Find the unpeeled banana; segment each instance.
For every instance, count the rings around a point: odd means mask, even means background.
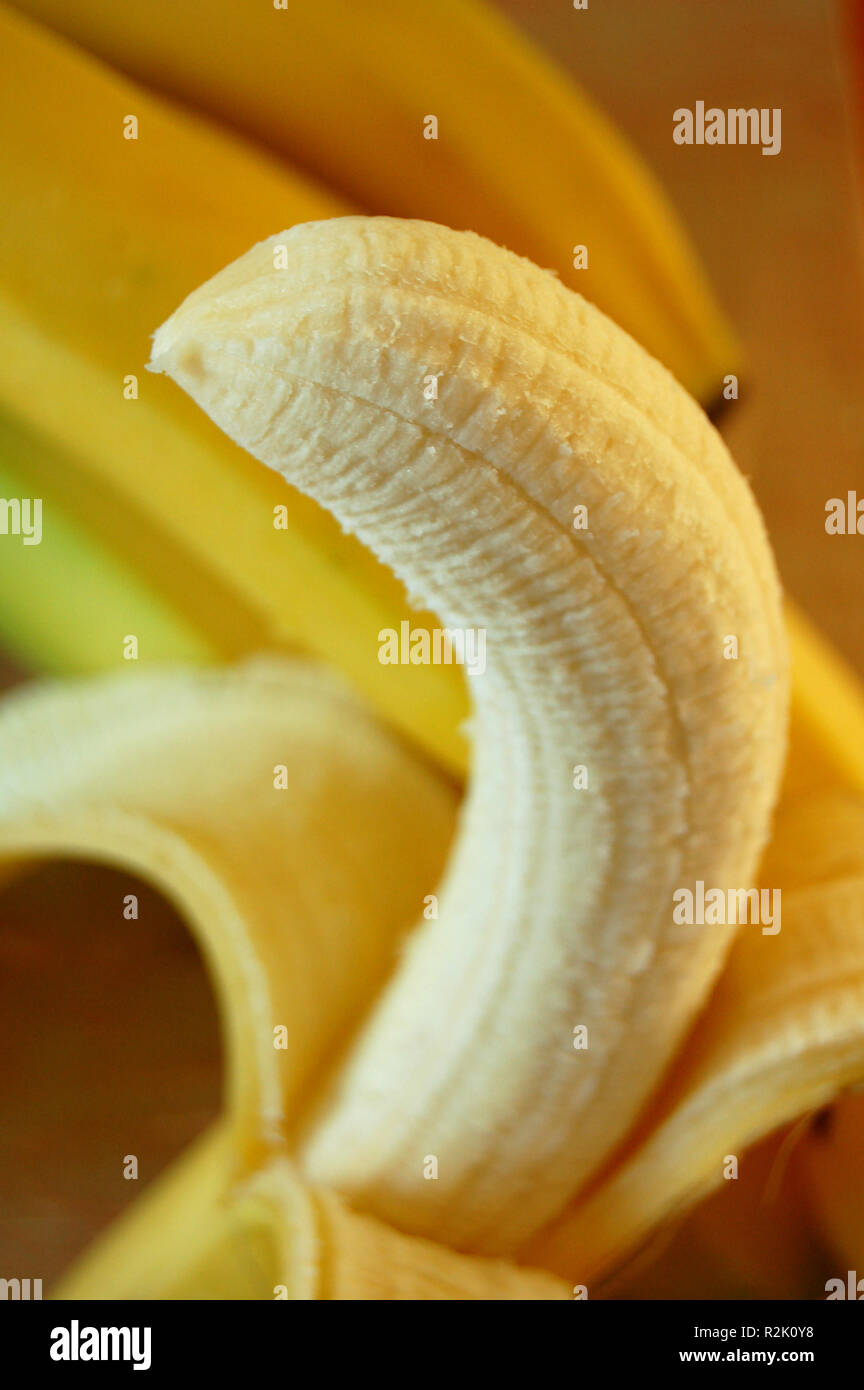
[[[731,945],[728,928],[674,926],[671,894],[701,879],[712,885],[748,886],[766,837],[785,750],[786,650],[778,584],[765,534],[749,490],[702,412],[668,374],[612,323],[546,272],[476,236],[421,222],[349,217],[294,228],[261,243],[195,292],[154,336],[152,367],[172,376],[230,437],[328,509],[396,571],[414,598],[455,631],[486,633],[488,666],[473,678],[473,775],[458,842],[440,890],[438,917],[417,927],[406,957],[297,1140],[306,1174],[401,1228],[486,1254],[517,1249],[576,1193],[633,1125]],[[436,1158],[437,1181],[424,1180],[424,1156]],[[587,1029],[587,1049],[573,1049],[578,1029]]]
[[[101,541],[119,552],[138,586],[157,584],[167,605],[221,655],[238,656],[269,647],[300,647],[334,661],[390,722],[451,769],[462,770],[466,751],[458,729],[466,711],[464,691],[455,667],[383,669],[357,635],[369,625],[395,627],[408,615],[403,590],[390,573],[317,507],[256,467],[182,397],[144,371],[152,329],[199,280],[241,253],[266,227],[344,212],[344,202],[240,140],[136,87],[63,40],[0,3],[0,144],[0,201],[15,213],[0,222],[0,409],[9,413],[14,431],[36,437],[38,448],[18,451],[15,470],[26,495],[52,497],[82,533],[79,549]],[[34,630],[27,654],[49,670],[91,668],[105,655],[101,641],[90,654],[87,627],[78,630],[73,663],[63,663],[66,645]],[[130,593],[125,631],[137,635],[142,653],[163,644],[162,620],[131,625],[143,612]],[[71,575],[57,578],[58,606],[69,602]],[[138,139],[124,139],[126,117],[136,118]],[[10,614],[13,637],[29,618]]]
[[[708,402],[720,396],[725,374],[739,370],[740,351],[680,223],[649,169],[589,98],[494,8],[477,0],[438,0],[431,11],[391,0],[338,0],[249,6],[241,0],[211,0],[205,13],[187,0],[157,0],[121,10],[110,0],[14,0],[17,5],[137,78],[226,121],[313,173],[367,212],[419,218],[475,230],[549,268],[605,311],[672,370],[692,394]],[[570,13],[575,43],[585,17]]]
[[[45,523],[38,545],[25,545],[21,539],[4,539],[0,609],[0,630],[5,651],[24,664],[54,673],[79,673],[121,667],[130,656],[129,637],[139,643],[133,659],[143,665],[165,661],[210,662],[233,655],[236,630],[230,601],[225,602],[224,621],[218,628],[205,619],[210,609],[196,606],[187,568],[176,554],[161,556],[165,564],[177,565],[173,580],[188,584],[184,612],[160,586],[160,574],[139,570],[130,551],[136,551],[141,532],[121,538],[81,523],[75,507],[74,466],[61,451],[8,417],[0,416],[0,494],[4,499],[38,496]]]

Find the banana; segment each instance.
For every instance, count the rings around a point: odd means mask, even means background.
[[[240,254],[264,227],[342,213],[346,204],[242,142],[135,87],[39,26],[0,4],[3,80],[0,84],[0,200],[13,212],[0,225],[0,406],[42,442],[32,458],[16,454],[15,467],[26,496],[51,486],[88,532],[131,559],[207,644],[234,656],[270,647],[299,647],[332,659],[392,724],[455,772],[464,768],[465,746],[458,729],[468,706],[456,668],[384,670],[361,635],[370,627],[397,627],[409,614],[401,586],[321,510],[258,468],[174,391],[144,371],[152,328],[206,274]],[[65,647],[34,634],[29,650],[48,669],[57,670]],[[67,669],[95,668],[102,650],[83,632]],[[8,617],[10,638],[28,625],[28,611]],[[138,140],[124,140],[124,120],[132,114],[138,119]]]
[[[222,1021],[225,1063],[223,1140],[206,1141],[190,1160],[197,1203],[189,1203],[191,1178],[171,1185],[171,1239],[145,1219],[129,1249],[98,1257],[100,1296],[159,1296],[216,1239],[209,1226],[228,1216],[232,1198],[284,1151],[284,1119],[315,1080],[336,1041],[369,1006],[390,964],[397,941],[417,909],[419,888],[439,874],[453,818],[454,795],[444,782],[377,725],[333,676],[302,663],[260,658],[235,668],[196,671],[162,669],[26,687],[6,698],[0,711],[0,861],[14,866],[45,855],[95,858],[121,865],[158,886],[181,910],[210,970]],[[238,1295],[247,1274],[232,1237],[218,1276]],[[273,774],[284,765],[287,782],[278,790]],[[190,1289],[209,1287],[190,1272]]]
[[[221,628],[194,619],[173,604],[170,595],[160,592],[158,575],[136,569],[129,553],[141,533],[136,530],[125,546],[111,547],[103,531],[95,532],[75,516],[75,497],[64,488],[74,474],[65,457],[10,417],[0,416],[0,496],[6,499],[36,496],[42,507],[42,534],[37,547],[11,540],[4,540],[3,583],[0,592],[0,625],[6,649],[23,665],[40,665],[48,671],[81,673],[123,666],[125,638],[132,634],[137,640],[136,662],[212,662],[232,654],[232,609],[226,593]]]
[[[476,236],[421,222],[350,217],[293,228],[261,243],[193,293],[154,336],[152,368],[170,375],[232,439],[322,505],[396,571],[410,594],[452,628],[487,634],[488,665],[470,679],[474,707],[472,778],[458,839],[439,890],[438,919],[418,924],[404,959],[295,1137],[304,1174],[405,1231],[489,1255],[516,1250],[577,1194],[631,1127],[717,974],[730,944],[729,930],[673,924],[673,891],[699,880],[732,888],[750,884],[766,835],[784,756],[787,661],[779,588],[762,524],[748,488],[704,415],[667,372],[599,312],[540,269]],[[437,1158],[438,1181],[424,1181],[423,1155]],[[578,1029],[587,1029],[587,1049],[573,1048]],[[368,628],[358,635],[374,648],[379,634]],[[574,765],[588,777],[574,789]]]
[[[790,755],[784,780],[784,796],[796,798],[836,788],[864,795],[864,695],[856,674],[804,614],[791,604],[786,604],[786,619],[793,675],[790,717]]]
[[[202,18],[197,5],[158,0],[120,11],[111,0],[17,0],[19,6],[127,72],[213,114],[315,173],[367,211],[468,227],[555,271],[565,283],[585,294],[670,368],[692,394],[707,402],[719,396],[725,373],[738,371],[740,352],[682,227],[653,175],[591,100],[491,7],[472,0],[439,0],[430,14],[392,0],[366,0],[360,17],[354,0],[318,0],[313,4],[247,6],[242,0],[214,0],[207,8],[207,62],[201,62]],[[587,266],[575,269],[574,245],[587,248]]]

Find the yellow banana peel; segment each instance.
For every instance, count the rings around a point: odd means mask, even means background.
[[[203,937],[201,947],[212,968],[227,1032],[227,1108],[235,1118],[251,1155],[279,1134],[287,1101],[296,1099],[321,1065],[320,1046],[334,1047],[387,969],[394,929],[408,926],[417,907],[417,883],[436,884],[453,810],[453,792],[364,717],[352,697],[319,672],[260,661],[230,672],[141,672],[133,680],[120,673],[101,682],[37,688],[6,699],[3,721],[3,852],[10,859],[22,853],[95,856],[134,867],[157,883]],[[288,1030],[277,1050],[272,1029],[283,1026]],[[364,834],[378,838],[375,852],[363,844]],[[378,864],[395,866],[381,884]],[[366,797],[376,807],[374,819],[365,814]],[[423,821],[408,819],[412,801]],[[326,831],[330,842],[326,855],[319,843]]]
[[[864,1147],[860,1100],[845,1093],[861,1083],[860,1020],[864,1017],[861,914],[864,909],[864,777],[860,753],[864,740],[864,693],[851,670],[802,614],[786,603],[792,670],[790,747],[777,822],[759,871],[762,882],[785,888],[782,955],[769,959],[759,938],[744,938],[735,947],[705,1019],[688,1043],[688,1062],[679,1067],[659,1103],[662,1122],[634,1154],[624,1155],[589,1202],[533,1246],[528,1254],[551,1268],[564,1269],[572,1251],[586,1241],[604,1250],[598,1263],[586,1259],[584,1277],[609,1270],[660,1226],[696,1207],[692,1228],[699,1243],[689,1277],[704,1266],[706,1237],[711,1239],[716,1259],[739,1266],[739,1283],[724,1297],[750,1295],[759,1262],[748,1244],[745,1276],[740,1230],[754,1231],[754,1220],[743,1220],[735,1237],[728,1232],[729,1197],[718,1208],[725,1239],[698,1205],[701,1198],[723,1186],[725,1154],[736,1155],[785,1122],[814,1112],[839,1096],[833,1115],[812,1137],[799,1136],[807,1180],[797,1176],[799,1225],[783,1229],[787,1254],[762,1272],[761,1297],[778,1297],[778,1279],[790,1277],[786,1297],[812,1296],[816,1241],[820,1235],[837,1257],[855,1270],[862,1261],[864,1230],[859,1186]],[[687,1266],[677,1250],[675,1281],[670,1287],[663,1257],[658,1275],[670,1296],[686,1297]],[[783,1223],[783,1215],[772,1212],[761,1247],[763,1258]],[[721,1116],[712,1135],[712,1105]]]
[[[352,1300],[372,1301],[501,1300],[571,1299],[570,1286],[546,1272],[462,1254],[436,1243],[406,1236],[375,1220],[352,1211],[333,1194],[305,1187],[286,1158],[275,1158],[244,1184],[232,1187],[229,1175],[232,1151],[224,1125],[207,1133],[110,1231],[57,1288],[54,1297],[65,1300],[102,1298]]]
[[[28,690],[7,699],[0,722],[0,857],[12,866],[46,854],[93,858],[124,865],[157,884],[185,915],[210,967],[226,1030],[226,1115],[108,1234],[56,1291],[58,1298],[569,1298],[569,1288],[548,1274],[465,1256],[403,1235],[347,1210],[334,1196],[304,1187],[287,1157],[286,1121],[392,962],[399,935],[416,912],[418,888],[436,884],[452,826],[455,796],[446,783],[375,726],[351,695],[330,677],[307,667],[268,659],[227,672],[158,672]],[[274,769],[291,769],[285,790],[274,785]]]
[[[784,793],[791,799],[835,786],[864,794],[864,701],[859,678],[840,655],[796,606],[786,602],[786,622],[792,662],[792,693],[790,717],[794,749],[787,762]]]
[[[819,824],[818,840],[809,842],[807,854],[833,856],[841,833],[846,854],[859,853],[864,833],[864,806],[856,801],[854,811],[826,796],[818,805],[781,811],[768,854],[770,884],[783,890],[783,930],[774,938],[743,931],[705,1012],[652,1111],[650,1121],[583,1204],[563,1216],[525,1250],[526,1258],[559,1272],[586,1281],[603,1274],[666,1219],[681,1212],[722,1184],[727,1156],[741,1157],[747,1147],[786,1123],[831,1102],[864,1076],[864,865],[854,874],[810,881],[798,855],[799,817],[812,812],[811,827]],[[787,859],[796,867],[788,877],[781,870]]]

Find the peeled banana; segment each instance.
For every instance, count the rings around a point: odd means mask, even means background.
[[[195,292],[154,336],[152,368],[170,374],[231,438],[327,508],[396,571],[413,597],[452,630],[486,632],[489,666],[473,678],[473,774],[458,841],[440,890],[439,916],[415,929],[409,952],[298,1140],[304,1172],[399,1228],[487,1254],[515,1250],[573,1197],[632,1125],[720,968],[730,943],[729,932],[673,926],[673,889],[697,881],[741,885],[752,880],[765,839],[785,752],[786,652],[779,589],[764,531],[747,486],[704,416],[671,376],[606,318],[547,273],[477,236],[419,222],[351,217],[293,228],[261,243]],[[424,1181],[422,1155],[437,1157],[438,1180]],[[574,1052],[573,1033],[587,1028],[588,1049]],[[583,767],[588,783],[574,790],[573,766]],[[438,383],[434,400],[422,389],[431,374]]]

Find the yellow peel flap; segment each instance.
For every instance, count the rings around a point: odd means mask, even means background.
[[[585,1282],[609,1270],[664,1220],[680,1212],[722,1184],[727,1156],[741,1156],[746,1148],[781,1125],[828,1102],[864,1076],[864,803],[851,793],[828,792],[817,801],[782,808],[762,874],[762,883],[782,891],[781,932],[766,936],[759,925],[743,927],[705,1013],[684,1047],[644,1131],[631,1137],[629,1147],[588,1198],[550,1226],[525,1252],[526,1259]],[[806,831],[807,858],[800,859]],[[726,930],[707,926],[693,930]]]
[[[569,1299],[570,1287],[552,1275],[499,1261],[459,1254],[430,1241],[408,1237],[371,1218],[353,1213],[335,1195],[303,1186],[286,1157],[275,1157],[243,1184],[230,1187],[231,1141],[225,1124],[215,1126],[117,1223],[54,1292],[57,1299],[115,1298],[349,1300],[378,1301]]]
[[[399,936],[440,874],[455,809],[455,793],[379,728],[335,680],[305,665],[261,659],[229,672],[146,672],[27,690],[6,699],[0,725],[0,858],[13,867],[40,856],[71,855],[125,866],[157,885],[182,912],[199,941],[214,980],[226,1040],[227,1081],[223,1130],[231,1142],[215,1153],[225,1168],[220,1181],[243,1184],[283,1146],[285,1115],[293,1112],[345,1031],[367,1006],[391,964]],[[213,1178],[197,1183],[187,1219],[185,1199],[176,1205],[176,1238],[153,1229],[157,1284],[163,1292],[177,1275],[176,1242],[195,1217],[196,1203],[215,1196]],[[214,1150],[205,1145],[200,1163],[211,1175]]]
[[[211,967],[223,1013],[229,1073],[225,1116],[86,1254],[56,1292],[58,1297],[412,1299],[566,1298],[567,1287],[548,1274],[458,1254],[349,1212],[334,1196],[301,1185],[287,1157],[284,1127],[340,1033],[369,1001],[392,958],[399,931],[415,913],[419,894],[436,884],[452,823],[455,799],[451,789],[375,725],[333,679],[303,665],[263,660],[226,673],[163,672],[27,691],[6,701],[0,729],[0,855],[17,864],[31,855],[75,854],[124,863],[158,884],[186,915]],[[273,1047],[276,1029],[284,1030],[283,1046]]]

